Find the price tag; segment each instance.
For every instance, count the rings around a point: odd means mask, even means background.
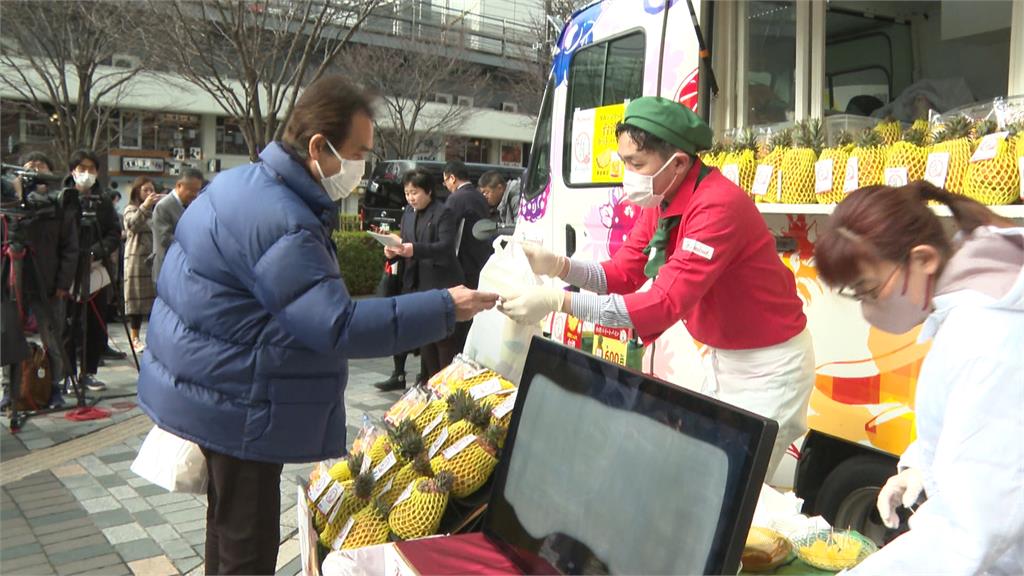
[[[310,486],[307,493],[308,496],[311,501],[315,502],[327,487],[331,481],[330,477],[326,472],[322,472],[316,483]]]
[[[396,501],[393,508],[397,508],[400,504],[406,500],[411,497],[413,491],[418,481],[419,480],[415,479],[410,482],[406,488]]]
[[[997,155],[999,144],[1007,137],[1009,133],[1004,131],[991,134],[984,136],[979,143],[971,159],[971,162],[976,162],[993,159]]]
[[[494,395],[500,396],[508,394],[512,394],[516,393],[518,389],[514,387],[509,387],[511,388],[504,388],[501,390],[497,391]]]
[[[831,192],[833,181],[833,169],[834,159],[830,158],[816,162],[815,167],[815,193],[820,194]]]
[[[892,187],[899,187],[907,185],[909,182],[908,171],[906,167],[892,167],[885,169],[884,174],[886,185]]]
[[[330,516],[328,518],[328,524],[334,524],[335,521],[343,506],[337,504],[331,512]],[[343,496],[339,498],[339,499],[343,499]]]
[[[331,510],[334,505],[343,494],[344,493],[344,489],[340,483],[335,482],[320,501],[318,502],[317,507],[320,512],[326,516]]]
[[[492,379],[472,387],[469,391],[470,395],[473,399],[478,401],[483,398],[492,394],[502,389],[501,383],[498,378],[492,378]]]
[[[425,427],[422,436],[425,437],[429,435],[444,419],[444,413],[440,414]]]
[[[428,457],[433,458],[440,449],[445,443],[449,435],[447,428],[442,431],[438,437],[432,444],[428,452]]]
[[[782,187],[783,189],[782,180],[782,171],[781,166],[777,171],[777,201],[780,202],[782,201]]]
[[[514,391],[512,395],[511,395],[500,404],[492,410],[492,413],[495,418],[500,419],[507,415],[514,407],[516,399],[516,394]]]
[[[383,495],[387,493],[392,489],[394,480],[394,477],[393,477],[389,479],[389,480],[380,491],[379,495]]]
[[[946,180],[948,176],[948,171],[950,159],[950,152],[933,152],[928,155],[926,166],[924,179],[935,186],[940,187],[945,187]]]
[[[729,164],[723,166],[720,170],[723,176],[724,176],[738,186],[740,183],[740,175],[739,166],[736,164]]]
[[[774,170],[772,166],[767,164],[762,164],[757,167],[755,174],[755,177],[752,189],[752,194],[759,196],[763,196],[767,194],[771,181],[772,174]]]
[[[331,548],[334,551],[340,550],[344,542],[354,525],[354,518],[350,517],[333,542]]]
[[[359,474],[361,475],[366,473],[369,470],[372,463],[371,459],[368,453],[364,453]]]
[[[444,451],[443,454],[445,460],[450,460],[464,449],[473,443],[476,439],[476,435],[470,434],[465,436]]]
[[[397,457],[394,451],[392,451],[373,469],[373,477],[375,481],[379,480],[386,473],[397,463]]]
[[[859,170],[858,157],[852,156],[848,158],[845,172],[843,193],[847,194],[857,189],[858,187],[859,176],[858,171]]]
[[[463,380],[469,380],[476,377],[480,376],[486,373],[489,370],[486,368],[478,368],[467,373],[463,376]]]
[[[1020,178],[1020,198],[1024,201],[1024,155],[1018,159]]]

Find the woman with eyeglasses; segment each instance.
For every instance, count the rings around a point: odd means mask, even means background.
[[[933,342],[918,377],[915,400],[917,438],[901,457],[897,472],[880,491],[877,504],[883,522],[892,529],[900,523],[895,509],[902,506],[912,511],[908,530],[850,572],[858,574],[1024,574],[1024,279],[1024,230],[978,203],[920,180],[899,188],[872,186],[852,192],[836,209],[815,248],[818,274],[827,284],[860,301],[863,315],[872,326],[890,333],[906,333],[923,322],[920,338]],[[949,207],[959,233],[951,240],[939,219],[927,204],[933,200]]]

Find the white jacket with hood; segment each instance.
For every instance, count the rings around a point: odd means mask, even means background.
[[[856,567],[850,574],[912,575],[1024,574],[1024,228],[983,227],[966,236],[937,282],[934,310],[923,326],[921,338],[934,340],[918,377],[915,403],[917,438],[900,459],[899,469],[918,468],[923,474],[927,499],[910,519],[910,530]]]

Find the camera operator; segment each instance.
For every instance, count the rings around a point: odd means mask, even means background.
[[[63,334],[65,305],[75,276],[79,254],[77,216],[73,208],[63,206],[60,189],[52,188],[43,183],[33,184],[31,190],[22,190],[23,182],[19,177],[13,183],[19,198],[23,193],[30,206],[42,207],[53,206],[53,210],[35,217],[28,222],[26,233],[29,248],[26,252],[21,281],[25,312],[31,312],[35,317],[39,335],[47,354],[52,382],[50,408],[59,408],[65,404],[61,394],[65,373],[65,361],[63,345]],[[22,168],[44,174],[52,174],[52,163],[43,153],[32,152],[22,158]],[[9,400],[5,392],[4,405]],[[37,279],[35,272],[36,268],[40,274]]]
[[[109,197],[102,193],[102,189],[96,178],[99,164],[97,156],[91,150],[79,150],[74,153],[69,165],[70,173],[65,185],[78,189],[82,211],[80,226],[82,237],[89,237],[92,243],[88,246],[82,245],[80,249],[89,251],[89,257],[80,259],[80,266],[93,265],[88,268],[78,270],[79,277],[99,278],[93,272],[98,269],[96,262],[105,269],[107,276],[102,282],[90,282],[88,299],[84,304],[73,300],[69,311],[72,327],[68,353],[72,370],[77,366],[77,359],[74,354],[75,349],[80,346],[82,311],[80,307],[85,306],[86,328],[85,366],[80,367],[80,381],[91,391],[106,390],[106,385],[96,377],[100,359],[107,346],[107,331],[103,314],[110,301],[111,295],[110,280],[116,277],[116,264],[114,260],[118,255],[121,233],[116,212]]]

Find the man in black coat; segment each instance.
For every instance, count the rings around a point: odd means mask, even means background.
[[[484,264],[493,252],[493,248],[489,242],[478,240],[472,234],[473,225],[479,220],[488,218],[490,209],[485,197],[471,181],[465,164],[460,161],[451,161],[445,167],[443,173],[444,185],[451,193],[445,204],[453,215],[457,228],[462,233],[456,240],[456,253],[465,276],[466,285],[474,290],[478,287],[480,272]]]

